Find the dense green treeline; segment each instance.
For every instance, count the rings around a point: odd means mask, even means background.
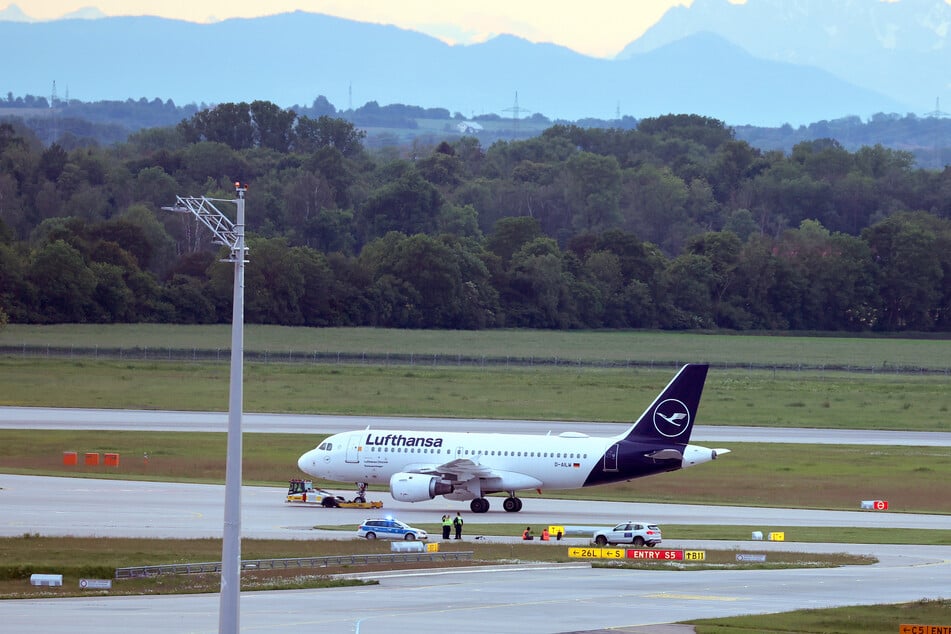
[[[915,170],[910,154],[877,146],[849,152],[832,140],[802,142],[790,153],[758,151],[718,121],[689,114],[641,120],[636,129],[590,129],[558,124],[532,139],[481,146],[475,137],[369,152],[363,145],[364,134],[350,122],[327,115],[309,117],[258,100],[201,110],[175,127],[145,129],[113,148],[46,148],[26,127],[0,123],[0,316],[17,323],[134,322],[212,323],[230,320],[232,268],[220,262],[210,235],[189,216],[160,211],[180,194],[231,199],[233,181],[247,183],[249,265],[246,274],[246,318],[250,323],[421,328],[697,328],[919,331],[951,330],[951,171]]]

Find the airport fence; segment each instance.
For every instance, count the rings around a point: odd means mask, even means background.
[[[280,570],[389,563],[410,563],[472,560],[474,551],[434,552],[422,552],[342,555],[319,557],[242,560],[241,567],[242,571],[265,570]],[[163,575],[204,574],[221,572],[221,562],[193,563],[116,568],[115,579],[125,579]]]
[[[315,351],[278,351],[245,349],[244,360],[249,363],[327,364],[349,364],[379,366],[480,367],[550,367],[676,369],[698,359],[602,359],[531,356],[499,356],[458,354]],[[93,359],[117,360],[222,363],[230,363],[230,348],[207,348],[105,347],[4,345],[0,349],[0,356],[28,358]],[[871,367],[848,363],[824,364],[790,363],[783,364],[754,362],[734,363],[719,362],[711,365],[723,369],[758,371],[818,371],[884,374],[910,374],[951,375],[951,367],[930,367],[896,364],[884,364]]]

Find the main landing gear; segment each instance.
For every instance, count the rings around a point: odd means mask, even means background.
[[[472,500],[470,504],[470,508],[473,513],[485,513],[489,510],[490,504],[486,498],[480,497]],[[512,495],[503,501],[503,509],[507,512],[519,512],[522,508],[522,501],[513,495]]]
[[[519,512],[522,508],[522,501],[518,498],[513,495],[506,498],[503,503],[503,509],[507,512]]]
[[[365,482],[357,482],[358,489],[356,495],[353,502],[357,502],[362,503],[366,502],[365,494],[368,484]]]
[[[470,504],[470,508],[473,513],[486,513],[489,509],[490,505],[488,499],[481,497],[472,500]]]

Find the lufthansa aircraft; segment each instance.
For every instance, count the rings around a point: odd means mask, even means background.
[[[388,483],[393,499],[406,502],[425,501],[440,495],[453,500],[470,500],[471,512],[482,513],[489,511],[488,494],[507,492],[502,505],[505,511],[518,512],[523,502],[515,495],[518,490],[571,489],[622,481],[675,470],[710,461],[730,450],[712,449],[688,444],[709,366],[692,363],[684,366],[629,430],[613,437],[594,437],[569,431],[556,436],[542,435],[452,432],[378,431],[370,429],[335,434],[299,458],[299,469],[318,479],[357,482],[363,491],[367,484]]]

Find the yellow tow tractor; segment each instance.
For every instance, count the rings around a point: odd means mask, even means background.
[[[342,496],[320,489],[314,488],[311,480],[290,479],[289,486],[285,502],[289,503],[313,505],[329,508],[345,508],[378,509],[384,505],[379,501],[367,501],[364,496],[364,490],[359,491],[356,497],[349,501]]]

